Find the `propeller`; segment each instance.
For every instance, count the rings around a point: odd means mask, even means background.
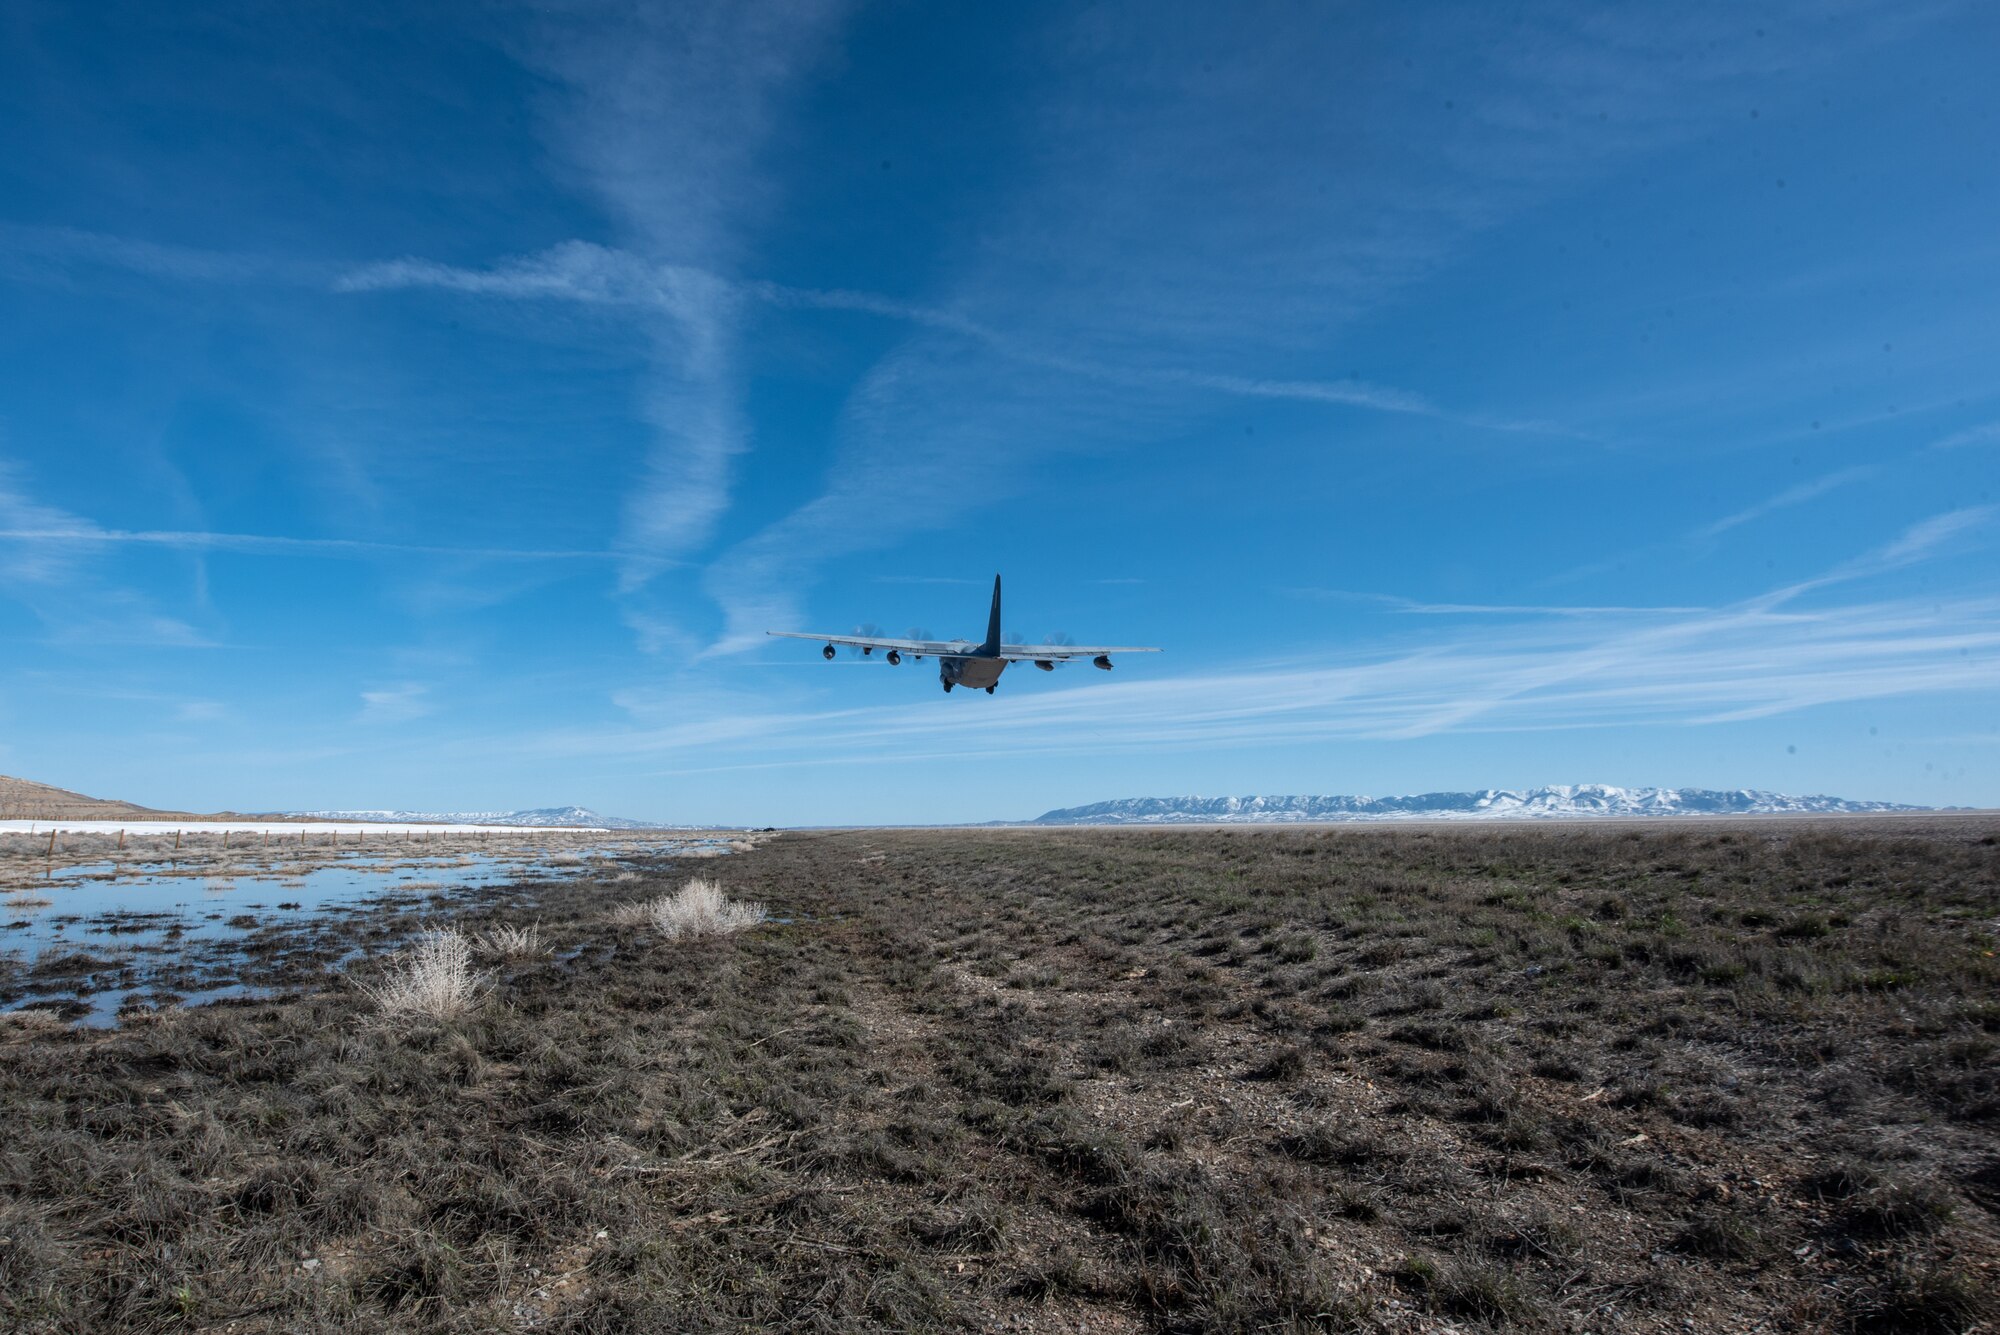
[[[1070,646],[1076,643],[1073,637],[1062,631],[1057,631],[1049,634],[1042,643],[1051,646]],[[1060,664],[1060,660],[1036,660],[1036,666],[1046,671],[1052,671]]]
[[[854,628],[852,635],[859,638],[886,638],[886,632],[879,626],[872,623],[865,623]],[[872,656],[871,648],[850,645],[850,652],[856,656],[865,657]]]
[[[1041,643],[1053,646],[1062,646],[1062,644],[1076,644],[1070,633],[1063,630],[1049,633]],[[1056,660],[1040,660],[1035,666],[1043,671],[1051,671],[1062,666],[1062,660],[1056,657]]]
[[[906,638],[919,641],[928,641],[934,638],[927,628],[912,627],[906,631]],[[915,661],[922,661],[925,655],[919,654],[912,655]]]

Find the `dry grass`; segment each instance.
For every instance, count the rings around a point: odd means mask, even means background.
[[[421,1017],[436,1020],[450,1019],[465,1013],[478,1001],[488,982],[472,968],[473,944],[461,931],[449,928],[426,930],[415,943],[392,958],[380,982],[362,985],[364,991],[384,1015]]]
[[[643,927],[657,932],[663,939],[672,940],[724,935],[763,923],[768,912],[762,903],[730,901],[717,883],[705,878],[694,878],[679,890],[642,903],[625,906],[614,917],[623,925]]]
[[[475,950],[480,954],[504,960],[522,960],[546,955],[550,952],[541,939],[539,921],[525,926],[500,924],[474,934],[472,940]]]
[[[722,948],[660,948],[658,934],[607,925],[608,875],[532,879],[454,906],[467,931],[534,922],[555,952],[500,970],[489,1003],[445,1025],[413,1019],[357,1035],[366,1001],[349,988],[150,1015],[110,1033],[10,1020],[0,1035],[0,1328],[40,1335],[119,1330],[548,1331],[569,1335],[628,1330],[1302,1332],[1992,1331],[2000,1274],[2000,826],[1873,822],[1547,831],[860,831],[787,835],[725,864],[732,885],[757,885],[778,919]],[[328,955],[411,931],[414,912],[271,936],[273,950],[319,940]],[[683,860],[630,858],[650,896],[692,874]]]

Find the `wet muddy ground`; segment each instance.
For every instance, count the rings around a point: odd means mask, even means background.
[[[359,956],[392,949],[425,924],[449,919],[468,902],[505,899],[508,886],[530,894],[535,884],[585,875],[614,886],[635,860],[716,856],[732,850],[726,835],[607,837],[554,831],[546,835],[493,837],[470,833],[426,839],[319,836],[316,842],[198,833],[145,840],[96,835],[0,836],[0,1010],[42,1010],[71,1022],[105,1025],[144,1011],[311,988]]]
[[[1199,831],[855,831],[787,834],[720,860],[626,854],[323,921],[384,933],[447,916],[470,936],[538,924],[536,952],[482,958],[477,1004],[445,1022],[386,1017],[370,1002],[381,950],[281,994],[135,1012],[107,1028],[21,1011],[0,1018],[0,1323],[7,1331],[885,1331],[1874,1332],[1992,1331],[2000,1267],[2000,826],[1983,820],[1543,829]],[[724,939],[665,940],[628,911],[699,873],[772,909],[773,920]],[[337,935],[292,937],[302,950],[358,944]]]

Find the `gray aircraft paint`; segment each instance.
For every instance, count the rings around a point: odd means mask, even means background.
[[[965,640],[949,641],[900,640],[881,637],[819,635],[814,633],[767,631],[770,636],[825,641],[825,656],[832,658],[836,644],[857,647],[867,656],[879,648],[885,650],[887,661],[895,665],[903,655],[938,658],[940,679],[947,694],[959,685],[992,693],[1009,663],[1027,661],[1045,669],[1074,659],[1089,658],[1098,667],[1109,671],[1111,653],[1159,653],[1158,647],[1127,646],[1017,645],[1002,643],[1001,575],[996,574],[985,640],[976,646]]]

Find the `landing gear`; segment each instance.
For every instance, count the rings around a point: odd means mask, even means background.
[[[992,685],[990,685],[984,688],[987,694],[991,695],[995,693],[996,687]]]
[[[954,683],[948,680],[943,682],[943,691],[948,694],[952,691]]]

